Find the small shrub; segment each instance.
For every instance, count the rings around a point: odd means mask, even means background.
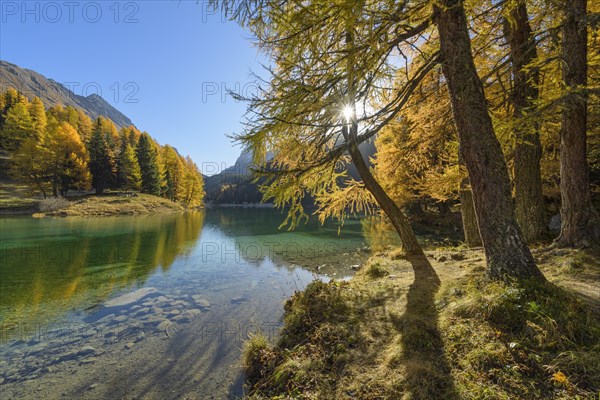
[[[270,344],[267,337],[262,334],[253,334],[244,342],[243,349],[243,365],[248,381],[253,382],[258,381],[263,374],[263,372],[273,358],[273,355]]]
[[[389,269],[386,267],[378,263],[372,263],[367,266],[367,267],[364,271],[364,272],[369,278],[376,279],[384,277],[390,274]]]
[[[341,297],[339,287],[333,283],[325,283],[321,281],[315,281],[308,285],[304,292],[299,292],[293,295],[286,303],[284,307],[285,311],[284,321],[285,326],[280,345],[286,347],[290,347],[302,341],[306,336],[310,336],[318,326],[320,324],[326,321],[334,321],[345,318],[348,312],[348,306]]]
[[[40,201],[39,206],[39,212],[48,212],[57,211],[69,207],[69,201],[61,197],[53,197],[51,198],[47,198]]]

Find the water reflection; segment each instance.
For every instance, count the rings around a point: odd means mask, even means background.
[[[266,209],[216,209],[210,211],[206,219],[206,225],[217,228],[223,233],[234,240],[236,253],[247,262],[257,265],[268,259],[282,265],[298,265],[321,274],[339,277],[340,272],[344,276],[344,270],[349,271],[351,266],[361,262],[366,258],[372,249],[377,251],[399,243],[399,239],[392,227],[379,217],[372,217],[360,219],[348,219],[341,228],[334,222],[328,221],[322,226],[315,217],[293,231],[278,228],[286,217],[281,211]],[[205,244],[207,253],[232,251],[221,243]]]
[[[158,268],[167,271],[178,256],[188,253],[201,235],[204,216],[202,212],[141,217],[72,218],[59,220],[53,219],[40,220],[19,218],[1,220],[0,323],[7,324],[20,322],[26,319],[29,323],[48,322],[75,309],[85,309],[103,301],[116,291],[143,286],[149,276]]]

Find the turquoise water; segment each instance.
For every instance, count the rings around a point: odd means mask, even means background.
[[[143,398],[222,398],[239,396],[241,392],[239,361],[243,340],[254,332],[263,332],[274,340],[280,327],[284,300],[314,279],[348,279],[352,274],[352,265],[360,264],[372,250],[398,243],[396,236],[380,224],[369,220],[348,220],[341,231],[336,224],[320,225],[313,220],[293,231],[277,229],[285,217],[280,211],[269,209],[214,209],[201,213],[126,217],[78,218],[0,218],[1,237],[0,270],[0,391],[24,398],[42,392],[46,397],[119,398],[110,379],[118,380],[126,393],[143,393]],[[141,293],[140,288],[149,292],[141,298],[118,307],[108,307],[114,299],[132,292]],[[100,373],[107,384],[84,390]],[[110,368],[121,359],[130,360],[120,369]],[[165,396],[164,388],[173,388],[173,393]],[[169,369],[161,368],[169,360]]]

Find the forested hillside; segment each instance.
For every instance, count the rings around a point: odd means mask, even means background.
[[[96,194],[102,194],[108,189],[128,191],[135,191],[164,197],[189,207],[200,205],[204,196],[202,175],[191,158],[180,155],[176,149],[168,145],[159,145],[147,132],[141,132],[132,125],[118,129],[112,121],[102,116],[92,121],[82,109],[57,105],[47,109],[39,97],[29,99],[12,87],[0,95],[0,149],[3,155],[3,175],[25,184],[33,191],[42,194],[44,198],[48,196],[65,196],[71,191],[83,192],[93,189]]]

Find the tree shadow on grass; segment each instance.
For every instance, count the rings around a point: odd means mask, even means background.
[[[444,352],[444,344],[438,328],[438,315],[435,303],[435,295],[440,285],[440,280],[435,271],[425,256],[407,258],[414,270],[414,281],[410,286],[407,295],[407,305],[406,312],[400,317],[392,317],[393,326],[401,333],[402,355],[402,364],[404,368],[404,376],[413,399],[459,399]]]

